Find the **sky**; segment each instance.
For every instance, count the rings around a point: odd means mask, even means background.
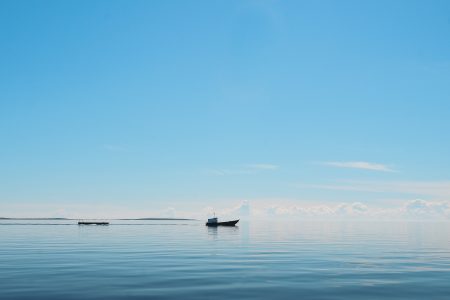
[[[167,1],[0,1],[0,217],[154,217],[159,216],[204,218],[213,212],[226,217],[347,218],[410,218],[450,219],[450,1],[444,1]]]

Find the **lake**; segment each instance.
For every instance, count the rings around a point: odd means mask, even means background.
[[[254,221],[240,222],[237,227],[209,228],[199,221],[112,221],[110,226],[78,226],[74,220],[0,220],[0,299],[232,299],[450,299],[450,223],[418,222],[340,222]]]

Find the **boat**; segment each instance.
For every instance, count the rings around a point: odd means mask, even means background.
[[[218,222],[218,218],[216,217],[212,218],[209,218],[205,225],[208,226],[212,227],[223,226],[234,226],[239,222],[239,218],[238,220],[227,221],[223,222]]]
[[[109,225],[109,222],[102,221],[98,222],[94,221],[80,221],[79,220],[78,225]]]

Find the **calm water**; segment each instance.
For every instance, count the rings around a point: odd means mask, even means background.
[[[355,223],[286,222],[282,223],[244,222],[235,228],[207,228],[202,222],[182,221],[112,222],[111,226],[77,226],[74,221],[0,221],[0,299],[231,299],[367,299],[450,299],[450,223]]]

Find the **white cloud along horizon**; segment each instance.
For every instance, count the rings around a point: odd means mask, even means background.
[[[214,209],[210,207],[203,209],[203,213],[208,216],[215,212],[217,216],[224,218],[265,219],[313,220],[416,220],[450,221],[450,201],[437,201],[418,199],[413,199],[404,201],[388,207],[371,204],[367,204],[360,202],[341,202],[336,204],[322,203],[315,204],[307,203],[286,203],[281,204],[259,203],[255,201],[250,202],[245,200],[232,207],[219,209]]]
[[[20,206],[16,207],[12,206],[5,210],[0,204],[4,214],[2,217],[54,217],[103,219],[126,218],[162,217],[177,218],[193,218],[201,221],[215,214],[221,219],[276,220],[317,220],[324,221],[343,220],[347,221],[354,220],[382,220],[386,221],[395,220],[415,220],[450,221],[450,201],[427,200],[418,198],[414,199],[395,201],[389,206],[372,203],[365,203],[358,201],[345,201],[337,203],[321,203],[307,202],[296,199],[254,199],[249,201],[245,200],[231,200],[227,203],[236,203],[228,206],[199,206],[188,210],[178,209],[174,206],[170,206],[164,209],[154,210],[144,207],[140,209],[123,206],[72,205],[48,205],[44,207],[37,207],[33,213],[25,215]]]

